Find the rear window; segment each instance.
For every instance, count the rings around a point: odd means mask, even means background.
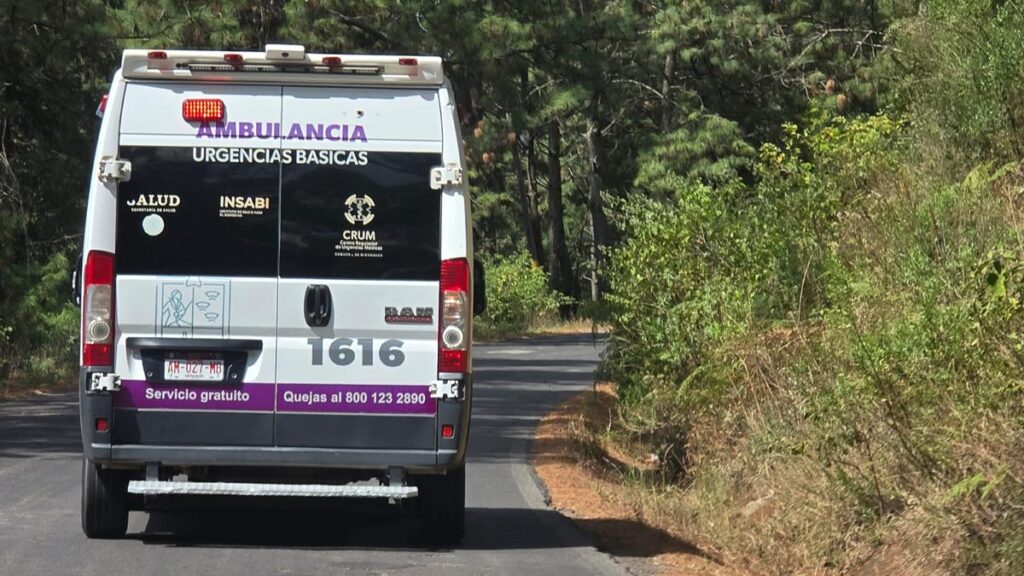
[[[211,149],[187,147],[150,147],[122,146],[121,157],[132,162],[132,179],[120,185],[118,195],[117,265],[119,274],[197,275],[353,279],[437,280],[440,266],[440,193],[428,187],[430,168],[441,164],[440,154],[352,151],[248,149]]]
[[[132,163],[132,178],[119,186],[116,246],[118,274],[131,274],[255,276],[277,276],[277,269],[280,162],[220,163],[195,161],[192,147],[121,147],[120,156]]]
[[[430,168],[441,164],[440,154],[357,152],[364,155],[354,163],[317,165],[292,163],[283,166],[281,220],[281,277],[300,278],[438,280],[440,264],[440,193],[429,186]]]

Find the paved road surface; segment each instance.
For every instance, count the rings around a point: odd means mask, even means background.
[[[475,349],[476,392],[467,483],[467,538],[455,550],[429,550],[410,547],[408,520],[390,511],[349,506],[333,507],[316,506],[304,511],[237,509],[150,513],[132,512],[127,539],[116,541],[88,541],[80,531],[80,448],[75,397],[66,395],[20,402],[0,403],[0,575],[121,575],[143,576],[161,574],[317,575],[322,574],[397,575],[624,575],[626,570],[606,555],[595,550],[568,520],[546,508],[524,453],[538,418],[569,395],[590,385],[598,351],[591,336],[541,337],[522,342],[480,345]]]

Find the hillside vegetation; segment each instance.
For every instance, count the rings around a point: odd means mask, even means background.
[[[626,242],[613,253],[610,277],[615,346],[605,368],[620,385],[621,417],[612,439],[656,456],[658,472],[642,477],[685,531],[771,573],[856,571],[863,563],[887,573],[1021,574],[1024,570],[1024,366],[1021,217],[1024,174],[1022,163],[1024,7],[1022,3],[929,2],[921,15],[893,24],[886,36],[892,53],[874,66],[891,77],[890,104],[874,115],[838,116],[812,107],[798,122],[784,124],[781,142],[761,145],[751,181],[729,180],[709,185],[664,172],[637,182],[665,199],[625,205],[619,227],[627,232]]]

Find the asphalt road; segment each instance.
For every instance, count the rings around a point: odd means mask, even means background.
[[[149,575],[164,574],[315,575],[326,574],[395,575],[624,575],[627,571],[610,557],[594,549],[570,521],[547,508],[526,454],[537,420],[559,402],[590,385],[599,350],[591,336],[557,336],[510,343],[478,345],[475,351],[475,401],[467,479],[467,535],[462,545],[452,550],[432,550],[412,547],[408,518],[384,506],[326,506],[321,502],[311,503],[302,510],[266,510],[238,507],[234,501],[219,509],[131,514],[128,538],[117,541],[87,541],[80,529],[80,445],[75,398],[72,394],[0,404],[0,575]]]

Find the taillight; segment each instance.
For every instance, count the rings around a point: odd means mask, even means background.
[[[418,76],[418,60],[415,58],[399,58],[398,63],[401,66],[410,67],[409,76]]]
[[[101,119],[104,116],[108,101],[109,96],[105,93],[101,98],[96,111],[96,116]]]
[[[87,256],[83,275],[84,279],[82,346],[83,366],[109,366],[113,364],[114,306],[114,255],[106,252],[90,251]]]
[[[470,341],[469,340],[469,266],[466,258],[442,260],[440,285],[441,295],[441,317],[439,337],[439,372],[467,372]]]
[[[185,99],[182,105],[182,115],[185,121],[198,121],[202,122],[217,121],[223,120],[225,113],[225,106],[223,101],[219,99]]]

